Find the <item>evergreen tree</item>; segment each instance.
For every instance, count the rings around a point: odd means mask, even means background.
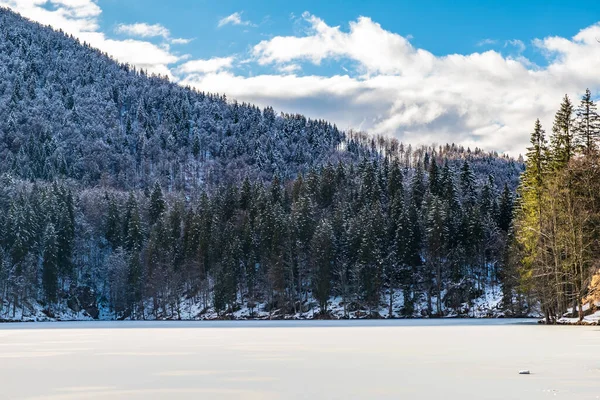
[[[527,148],[527,161],[525,171],[522,178],[522,182],[527,188],[538,189],[542,186],[544,175],[548,162],[548,153],[549,153],[545,136],[545,132],[542,127],[539,119],[537,119],[532,133],[530,139],[530,147]]]
[[[391,203],[397,196],[403,196],[403,175],[398,160],[394,159],[392,163],[388,181],[388,188],[387,188]]]
[[[44,236],[44,245],[42,267],[42,283],[47,300],[51,304],[57,302],[58,282],[59,262],[58,251],[59,253],[58,240],[53,224],[48,224]]]
[[[126,249],[132,252],[138,252],[142,249],[143,239],[142,223],[140,218],[137,200],[135,198],[131,192],[127,202],[126,209],[126,230],[124,243]]]
[[[424,198],[426,189],[425,188],[423,169],[419,163],[416,168],[411,184],[411,189],[410,187],[412,199],[417,209],[421,208],[422,203]]]
[[[565,96],[559,110],[555,116],[553,128],[553,134],[551,139],[552,153],[552,161],[553,167],[559,169],[564,167],[568,164],[575,152],[576,144],[574,138],[575,131],[573,115],[574,109],[569,97],[566,94]]]
[[[153,224],[158,220],[165,210],[166,206],[165,201],[163,197],[162,190],[158,181],[156,181],[151,194],[150,201],[149,209],[150,223]]]
[[[311,250],[314,274],[313,279],[313,292],[314,296],[319,303],[321,313],[325,314],[327,311],[327,306],[331,293],[332,272],[335,254],[333,229],[330,223],[326,220],[322,220],[317,226],[312,241]]]
[[[576,126],[577,138],[579,143],[583,148],[584,154],[591,154],[597,150],[597,141],[600,135],[600,117],[597,111],[597,107],[595,103],[592,99],[590,90],[586,88],[586,91],[582,98],[579,106],[576,111],[577,119]]]
[[[513,211],[513,196],[507,184],[505,184],[501,195],[499,207],[498,226],[501,229],[505,232],[508,232],[511,226],[513,217],[512,215]]]
[[[475,176],[472,170],[469,162],[465,160],[461,168],[460,177],[460,183],[464,204],[468,207],[474,206],[476,201],[475,183]]]
[[[435,157],[432,157],[429,168],[429,190],[432,195],[437,196],[441,195],[441,179],[439,171]]]
[[[108,202],[108,210],[105,225],[105,237],[113,249],[119,248],[122,244],[122,223],[120,217],[119,210],[114,197],[108,198],[107,194]]]
[[[447,215],[444,205],[438,198],[433,197],[428,208],[427,223],[426,229],[427,257],[426,257],[428,265],[427,274],[427,279],[429,284],[428,293],[428,300],[431,313],[431,301],[434,287],[436,290],[436,295],[437,315],[441,315],[442,311],[442,305],[441,300],[443,272],[448,255],[448,250],[447,246],[448,240],[448,233],[446,221]]]

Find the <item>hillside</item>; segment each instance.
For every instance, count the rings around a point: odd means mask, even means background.
[[[413,147],[391,139],[338,130],[334,124],[227,100],[225,96],[199,92],[118,63],[84,43],[0,9],[0,156],[5,161],[0,164],[0,319],[75,318],[199,318],[208,315],[231,317],[244,310],[255,315],[285,317],[318,313],[322,316],[415,316],[470,315],[482,296],[504,283],[502,270],[512,213],[513,195],[523,164],[508,157],[455,145]],[[508,284],[504,285],[503,304],[494,313],[527,312]],[[496,289],[493,302],[500,303]]]

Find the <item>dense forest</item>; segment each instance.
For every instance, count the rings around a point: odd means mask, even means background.
[[[128,193],[102,188],[86,189],[75,194],[64,184],[44,184],[4,181],[0,199],[3,212],[1,238],[3,246],[2,293],[7,313],[14,315],[32,299],[38,299],[51,310],[58,300],[107,305],[116,317],[148,318],[177,317],[182,303],[202,304],[202,310],[211,308],[218,313],[231,313],[243,306],[252,310],[258,303],[282,316],[303,313],[316,306],[319,313],[326,314],[330,297],[340,297],[344,306],[344,315],[361,310],[366,315],[376,315],[383,300],[389,316],[414,316],[416,305],[424,303],[423,315],[445,315],[448,311],[461,312],[464,304],[482,295],[485,286],[500,282],[513,205],[512,191],[506,186],[499,194],[491,177],[480,188],[468,160],[456,171],[446,163],[439,167],[435,157],[413,170],[404,169],[397,160],[364,160],[356,165],[328,164],[284,184],[276,178],[269,184],[244,180],[241,185],[222,186],[189,202],[181,193],[165,196],[158,182],[150,191]],[[403,299],[401,309],[393,309],[397,296]]]
[[[599,163],[600,117],[589,89],[576,107],[566,95],[555,118],[549,141],[538,119],[535,124],[527,154],[526,170],[522,177],[519,193],[520,199],[516,214],[514,251],[516,268],[519,272],[522,289],[533,293],[540,302],[547,322],[553,323],[571,309],[582,321],[585,310],[595,311],[595,302],[600,301],[600,245],[598,241],[600,230],[600,176]]]
[[[0,319],[69,318],[95,318],[310,317],[396,317],[466,315],[491,286],[503,291],[499,314],[526,315],[533,303],[522,288],[512,249],[517,247],[511,224],[516,191],[523,168],[522,160],[452,144],[413,147],[388,138],[338,130],[333,124],[228,100],[224,95],[203,93],[119,63],[76,39],[29,21],[0,8],[0,275]]]

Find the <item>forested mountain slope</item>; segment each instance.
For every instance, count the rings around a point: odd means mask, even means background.
[[[98,51],[60,33],[27,21],[7,10],[0,12],[0,106],[2,137],[0,154],[6,161],[0,168],[27,179],[72,178],[87,185],[106,179],[114,186],[126,189],[140,188],[157,179],[177,189],[200,183],[205,174],[216,181],[249,173],[253,176],[292,175],[331,157],[344,138],[344,134],[328,122],[311,120],[299,115],[276,116],[272,108],[261,110],[249,104],[228,103],[225,96],[200,93],[168,82],[164,77],[149,77],[127,65],[119,65]]]
[[[501,282],[514,193],[523,164],[508,157],[453,145],[411,147],[395,140],[338,130],[333,124],[296,115],[276,114],[273,109],[228,101],[225,97],[195,91],[119,64],[94,49],[49,28],[30,22],[7,10],[0,10],[0,241],[0,319],[37,318],[41,315],[104,318],[199,318],[203,316],[261,315],[286,316],[327,315],[335,304],[339,316],[408,316],[464,314],[490,286]],[[513,299],[512,288],[505,289],[507,308]]]

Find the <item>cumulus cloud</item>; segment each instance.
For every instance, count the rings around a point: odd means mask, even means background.
[[[150,72],[173,77],[169,66],[181,60],[179,56],[172,53],[166,48],[161,47],[147,41],[130,39],[122,40],[117,40],[109,38],[99,30],[98,19],[103,11],[94,0],[0,0],[0,6],[8,7],[28,18],[64,31],[110,54],[122,62],[133,64]],[[169,34],[167,29],[159,25],[150,25],[141,23],[127,26],[123,25],[122,29],[132,36],[146,37],[157,36],[167,37]],[[52,5],[50,9],[45,7],[48,3]]]
[[[497,40],[487,38],[481,40],[476,43],[477,46],[486,46],[493,45],[497,43]]]
[[[303,37],[287,36],[280,36],[260,42],[253,49],[253,54],[261,65],[276,63],[286,63],[297,60],[309,61],[319,66],[323,59],[333,58],[337,59],[346,58],[360,62],[369,73],[395,73],[408,72],[415,67],[423,67],[430,68],[426,64],[433,61],[435,57],[431,53],[418,49],[414,49],[408,40],[401,36],[385,30],[377,23],[366,17],[361,17],[356,21],[350,22],[350,31],[346,33],[338,27],[328,26],[322,19],[305,12],[302,17],[310,24],[309,34]]]
[[[146,38],[151,37],[159,37],[168,38],[170,35],[170,31],[166,28],[160,24],[156,24],[152,25],[144,23],[137,23],[133,24],[120,24],[115,28],[115,32],[117,33]]]
[[[242,19],[242,12],[236,12],[232,14],[219,20],[218,24],[218,28],[229,24],[234,25],[238,25],[247,26],[251,25],[251,21],[246,21]]]
[[[510,47],[508,46],[514,47],[517,51],[518,53],[522,53],[526,48],[526,46],[524,42],[520,40],[516,39],[512,39],[505,42],[505,47]]]
[[[186,38],[173,38],[175,39],[171,39],[171,43],[174,44],[188,44],[192,42],[193,40],[194,39]]]
[[[177,68],[177,72],[180,74],[202,74],[213,73],[221,71],[227,69],[231,67],[234,59],[233,57],[226,57],[222,58],[217,57],[209,59],[203,60],[204,59],[188,61]]]
[[[393,135],[409,142],[454,142],[517,154],[525,149],[533,121],[539,116],[546,125],[551,124],[553,114],[565,92],[575,99],[587,86],[596,92],[600,87],[600,45],[595,39],[600,36],[600,24],[584,29],[572,38],[550,37],[533,42],[548,58],[548,66],[540,68],[523,57],[504,56],[497,51],[437,56],[423,49],[414,48],[407,38],[386,30],[366,16],[350,23],[348,31],[328,25],[318,17],[306,13],[302,16],[309,25],[308,32],[302,36],[278,36],[259,43],[252,48],[253,59],[261,66],[272,66],[282,74],[245,77],[224,72],[186,78],[186,83],[210,90],[225,92],[231,97],[284,107],[289,111],[304,112],[314,117],[331,119],[344,128],[360,126],[372,132]],[[298,76],[289,74],[286,66],[306,62],[319,66],[325,60],[351,60],[357,63],[355,74],[330,76]],[[516,40],[508,43],[520,52],[526,44]]]
[[[171,33],[167,28],[159,24],[136,23],[134,24],[118,24],[114,31],[119,34],[123,34],[134,37],[147,38],[161,37],[172,44],[189,44],[193,39],[179,38],[171,38]]]
[[[300,71],[301,69],[300,65],[296,64],[288,64],[286,65],[282,65],[277,68],[279,72],[283,73],[284,74],[291,74]]]

